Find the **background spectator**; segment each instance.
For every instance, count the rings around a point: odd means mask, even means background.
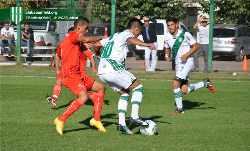
[[[11,51],[11,49],[10,47],[14,46],[14,31],[13,27],[11,27],[9,23],[5,23],[2,29],[1,28],[0,41],[1,52],[8,52],[9,55]],[[7,47],[9,48],[6,48]]]
[[[204,64],[204,72],[208,72],[208,57],[209,39],[209,31],[208,18],[204,16],[199,16],[195,25],[194,24],[194,29],[198,30],[197,31],[197,41],[200,45],[200,49],[194,55],[194,69],[195,71],[199,71],[199,57],[202,56],[203,56]]]
[[[34,36],[33,31],[30,27],[29,23],[25,22],[27,23],[24,23],[24,27],[21,33],[22,37],[21,35],[22,38],[21,43],[22,46],[26,46],[28,49],[27,48],[28,61],[31,61],[32,54],[32,50],[34,42]]]
[[[144,27],[142,32],[142,36],[145,43],[155,43],[156,46],[157,39],[156,32],[155,33],[155,28],[154,26],[150,26],[149,22],[149,18],[147,17],[143,17],[144,23]],[[146,71],[155,71],[157,63],[157,50],[152,50],[146,47],[145,48],[145,65]],[[150,57],[151,55],[151,59],[150,61]]]

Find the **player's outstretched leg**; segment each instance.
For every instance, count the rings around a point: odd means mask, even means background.
[[[81,93],[79,98],[78,98],[72,102],[64,112],[63,114],[59,116],[54,120],[54,124],[56,125],[56,131],[61,135],[63,135],[63,132],[64,124],[69,117],[76,111],[86,102],[87,98],[87,94],[83,93]]]
[[[119,119],[118,123],[119,123],[118,129],[121,133],[129,135],[133,134],[131,130],[127,127],[126,123],[125,119],[126,121],[127,104],[128,106],[129,94],[127,93],[123,93],[122,95],[121,93],[118,103],[118,118],[119,116],[118,121]]]
[[[216,89],[214,85],[211,81],[211,80],[207,78],[208,79],[206,79],[203,81],[191,84],[189,84],[188,89],[188,90],[187,94],[195,91],[199,89],[204,87],[208,88],[208,89],[211,93],[215,93],[216,91]]]

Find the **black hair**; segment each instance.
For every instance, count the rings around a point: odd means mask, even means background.
[[[74,21],[74,27],[76,27],[79,23],[82,24],[88,24],[89,22],[89,21],[86,17],[80,16],[79,16],[77,20]]]
[[[128,23],[127,28],[130,29],[134,26],[141,28],[143,27],[143,24],[139,19],[135,18],[131,18]]]
[[[30,25],[30,23],[28,22],[24,22],[23,26],[24,25]]]
[[[69,32],[70,32],[74,31],[75,27],[73,26],[69,28],[68,31]]]
[[[170,18],[169,19],[168,17],[167,22],[171,22],[178,23],[180,21],[176,18],[172,17]]]

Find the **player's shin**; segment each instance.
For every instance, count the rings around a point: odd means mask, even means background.
[[[188,89],[188,93],[190,93],[204,87],[205,85],[203,81],[195,83],[192,84],[189,84]]]
[[[94,118],[96,121],[100,121],[101,119],[101,113],[104,99],[104,95],[103,93],[93,92],[91,93],[89,93],[88,96],[92,101],[94,106],[94,109],[93,114]]]
[[[127,106],[128,104],[129,94],[125,93],[126,94],[122,94],[119,99],[118,104],[118,111],[119,121],[119,125],[124,126],[126,126],[125,117],[126,119]]]
[[[182,98],[184,94],[183,93],[180,88],[176,88],[178,89],[174,89],[174,93],[175,101],[177,109],[178,110],[182,110],[183,109]]]
[[[77,99],[72,102],[71,103],[62,115],[59,116],[59,120],[63,121],[64,122],[76,111],[83,105],[84,101],[79,100],[81,99]]]
[[[142,101],[143,96],[143,92],[144,90],[142,85],[141,84],[139,85],[135,88],[132,91],[132,96],[131,101],[132,105],[131,116],[133,119],[138,119],[139,117],[139,108]]]

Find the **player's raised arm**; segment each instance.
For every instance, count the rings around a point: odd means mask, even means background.
[[[80,33],[79,36],[78,40],[79,42],[88,43],[96,42],[102,39],[101,36],[87,36],[83,33]]]

